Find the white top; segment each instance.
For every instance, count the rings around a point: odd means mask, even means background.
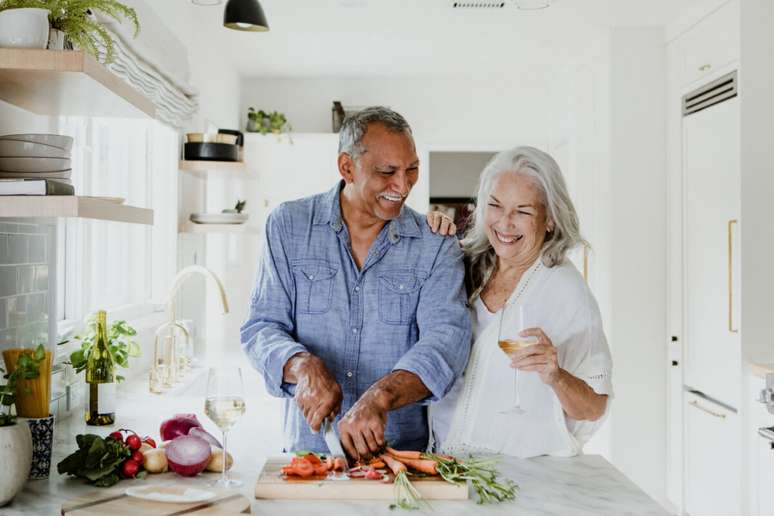
[[[525,414],[501,413],[513,404],[513,370],[497,345],[499,312],[493,315],[478,298],[475,303],[474,342],[466,372],[455,384],[447,396],[430,408],[431,426],[436,449],[456,454],[471,452],[500,453],[521,457],[544,455],[572,456],[581,453],[583,446],[604,421],[610,406],[608,401],[605,416],[594,422],[574,420],[566,416],[552,388],[544,384],[536,372],[518,372],[518,385],[521,405]],[[587,383],[595,392],[612,397],[611,371],[612,363],[597,304],[581,275],[570,261],[547,269],[539,260],[525,273],[505,306],[506,320],[516,312],[513,305],[524,304],[528,313],[528,326],[541,327],[557,348],[559,366]]]

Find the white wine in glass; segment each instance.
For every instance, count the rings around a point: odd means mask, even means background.
[[[516,352],[526,347],[536,344],[537,340],[534,336],[526,337],[519,336],[520,332],[528,327],[525,318],[525,307],[521,304],[509,309],[517,311],[515,315],[515,321],[506,320],[506,311],[510,308],[506,305],[502,310],[500,316],[498,343],[500,348],[510,360]],[[513,388],[514,396],[514,401],[512,406],[502,411],[503,414],[524,414],[525,412],[520,403],[520,399],[518,387],[518,370],[514,369],[514,384]]]
[[[223,465],[221,478],[211,486],[221,488],[232,488],[241,486],[242,482],[238,480],[229,478],[227,467],[227,442],[228,432],[241,417],[245,411],[241,370],[237,368],[211,368],[208,375],[207,390],[205,404],[205,414],[221,429],[223,436]]]

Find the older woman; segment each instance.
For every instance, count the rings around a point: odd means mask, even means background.
[[[435,449],[451,452],[496,452],[522,457],[542,455],[575,455],[598,428],[607,413],[611,394],[611,360],[597,304],[582,276],[566,256],[575,246],[587,244],[581,239],[578,218],[557,163],[548,154],[531,147],[520,147],[497,154],[482,172],[472,226],[462,242],[467,264],[466,279],[474,325],[474,344],[466,371],[443,400],[431,408],[431,420]],[[521,312],[527,325],[520,337],[535,343],[507,356],[498,346],[500,324],[513,329]],[[443,230],[441,216],[433,212],[427,217],[431,226]],[[522,411],[512,411],[516,388]]]

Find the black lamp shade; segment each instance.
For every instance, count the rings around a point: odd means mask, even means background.
[[[224,26],[235,30],[260,32],[269,30],[269,26],[262,8],[258,0],[228,0],[224,10]]]

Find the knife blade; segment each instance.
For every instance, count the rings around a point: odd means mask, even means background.
[[[333,422],[330,418],[326,418],[323,423],[324,437],[327,446],[328,446],[331,457],[335,458],[339,457],[343,458],[345,466],[344,474],[348,472],[347,458],[343,450],[341,443],[334,426]]]

